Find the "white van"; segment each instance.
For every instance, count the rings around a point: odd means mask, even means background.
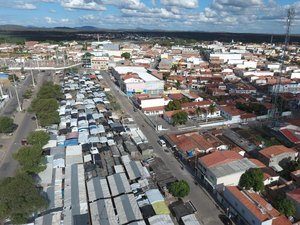
[[[162,147],[166,147],[166,142],[164,140],[160,139],[158,142]]]

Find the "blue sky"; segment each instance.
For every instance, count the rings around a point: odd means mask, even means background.
[[[300,0],[0,0],[0,24],[15,24],[19,25],[45,27],[67,26],[71,27],[84,26],[95,26],[100,28],[117,29],[133,29],[137,28],[166,30],[199,31],[218,31],[239,32],[262,33],[284,33],[284,24],[287,8],[294,7],[296,12],[294,21],[293,22],[292,33],[300,34]]]

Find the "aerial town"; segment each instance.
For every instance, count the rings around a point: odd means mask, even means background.
[[[165,37],[162,43],[151,37],[130,36],[121,40],[105,35],[95,34],[90,41],[41,41],[27,40],[22,43],[0,43],[0,224],[52,225],[260,225],[300,225],[300,118],[300,43],[288,43],[288,35],[280,43],[246,43],[233,40],[229,42],[213,41],[191,41]]]

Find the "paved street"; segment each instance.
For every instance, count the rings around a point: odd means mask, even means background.
[[[23,109],[26,111],[20,112],[16,112],[14,115],[14,122],[19,125],[17,129],[12,136],[8,136],[2,135],[1,141],[4,145],[1,150],[0,159],[0,178],[12,176],[14,175],[18,167],[18,162],[13,159],[13,153],[17,152],[17,151],[21,146],[21,140],[27,137],[30,132],[36,129],[36,124],[31,118],[34,114],[27,112],[28,107],[30,106],[31,100],[24,100],[23,105]],[[17,103],[16,96],[8,102],[6,106],[3,110],[3,115],[7,116],[11,116],[16,110],[18,104]],[[44,81],[51,79],[51,76],[46,76],[43,72],[39,75],[34,77],[37,81],[37,86],[35,90],[41,86]],[[18,89],[20,93],[20,99],[21,97],[21,92],[25,90],[31,83],[31,76],[26,78],[26,79],[20,88]]]
[[[215,204],[208,195],[199,185],[195,185],[193,176],[185,169],[183,171],[180,167],[180,165],[171,153],[165,153],[158,143],[159,138],[157,134],[152,127],[148,124],[148,120],[139,111],[135,112],[133,111],[133,107],[128,98],[121,92],[119,90],[111,80],[109,74],[101,72],[104,74],[103,78],[110,87],[112,92],[116,97],[124,110],[127,114],[132,116],[135,121],[147,138],[149,142],[154,148],[155,154],[163,159],[166,164],[177,178],[186,180],[190,184],[191,191],[189,195],[185,200],[191,200],[197,209],[198,211],[196,215],[201,222],[205,225],[220,225],[224,224],[220,221],[219,216],[221,213],[217,208]]]

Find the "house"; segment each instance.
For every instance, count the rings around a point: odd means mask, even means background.
[[[221,116],[225,118],[226,120],[230,120],[236,122],[240,122],[241,120],[241,116],[242,112],[239,110],[235,108],[237,107],[226,105],[224,106],[220,106],[221,114]]]
[[[278,172],[282,171],[282,167],[286,165],[286,163],[292,160],[295,160],[298,154],[297,153],[294,149],[285,147],[286,146],[280,145],[274,145],[276,146],[271,146],[267,148],[260,150],[258,155],[258,159],[264,163],[267,167],[268,166],[275,169],[274,170]]]
[[[180,157],[185,160],[187,160],[192,157],[198,154],[199,153],[207,153],[215,149],[215,148],[212,143],[208,142],[204,137],[197,132],[189,132],[191,133],[175,134],[171,134],[167,135],[166,139],[167,139],[171,146],[176,148]]]
[[[154,97],[152,97],[147,94],[136,94],[134,98],[135,99],[135,103],[139,106],[146,116],[147,115],[162,115],[164,111],[165,102],[165,98],[160,96]]]
[[[196,173],[198,177],[206,182],[212,189],[216,189],[221,190],[224,186],[233,185],[238,185],[241,175],[249,169],[252,168],[256,168],[256,165],[247,158],[244,158],[239,154],[233,151],[217,151],[199,158],[198,160]]]
[[[281,225],[289,225],[288,221],[283,219],[278,211],[269,203],[257,193],[250,191],[243,190],[239,190],[236,186],[226,186],[223,194],[225,202],[224,204],[228,209],[228,211],[231,216],[231,218],[235,220],[237,224],[270,225],[274,225],[277,218],[280,218],[284,223]]]

